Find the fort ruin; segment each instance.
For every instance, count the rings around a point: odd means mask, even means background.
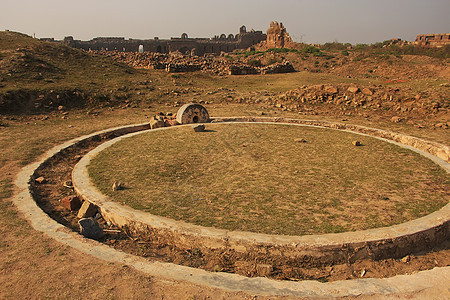
[[[75,40],[72,36],[64,37],[64,43],[72,47],[87,50],[102,50],[130,52],[143,52],[168,53],[178,51],[184,54],[193,54],[197,55],[212,54],[219,54],[222,52],[231,52],[237,49],[245,49],[266,40],[266,35],[261,31],[249,30],[248,32],[245,26],[241,26],[238,34],[234,35],[233,34],[216,36],[212,38],[190,38],[185,32],[179,38],[173,37],[169,39],[160,39],[156,37],[153,39],[126,39],[123,37],[98,37],[88,41]]]
[[[415,42],[416,45],[422,46],[439,47],[443,47],[446,45],[450,45],[450,33],[446,33],[444,34],[421,34],[417,35]]]

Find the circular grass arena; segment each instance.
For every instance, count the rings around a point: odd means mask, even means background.
[[[119,141],[96,156],[89,166],[89,173],[94,184],[114,201],[152,214],[203,226],[271,234],[298,235],[345,232],[394,225],[426,215],[444,206],[450,198],[449,184],[450,176],[436,164],[415,152],[378,139],[338,130],[301,126],[266,124],[208,124],[206,132],[196,132],[189,126],[181,126],[163,130],[151,131]],[[116,181],[123,183],[124,189],[112,192],[111,186]],[[361,146],[352,145],[355,140],[361,142]]]

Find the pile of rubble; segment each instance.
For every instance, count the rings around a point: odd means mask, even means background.
[[[268,66],[260,68],[261,75],[262,74],[269,74],[284,73],[288,73],[295,72],[295,70],[292,64],[288,61],[284,61],[280,63],[278,63],[278,62]]]
[[[149,124],[150,122],[150,128],[153,129],[165,127],[176,126],[181,124],[176,120],[177,115],[176,114],[168,113],[166,114],[162,112],[159,112],[159,113],[151,118]]]
[[[140,53],[112,51],[90,51],[95,54],[107,56],[136,68],[153,69],[165,70],[170,73],[202,71],[220,75],[240,75],[261,74],[284,73],[295,72],[293,65],[288,61],[277,62],[267,66],[258,67],[250,65],[243,61],[227,59],[225,56],[216,56],[210,55],[201,57],[193,55],[186,55],[176,52],[165,54],[148,52]]]
[[[432,100],[424,95],[414,93],[409,90],[401,90],[397,88],[379,86],[363,87],[342,84],[337,86],[324,85],[304,86],[273,97],[269,101],[271,105],[288,110],[297,110],[306,104],[319,104],[323,103],[334,104],[344,111],[348,110],[363,109],[392,111],[401,113],[412,112],[423,114],[435,114],[441,111],[449,110],[448,103],[434,99]]]

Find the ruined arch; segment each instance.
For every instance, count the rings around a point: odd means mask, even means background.
[[[229,40],[234,40],[235,38],[233,34],[229,34],[228,37]]]
[[[246,33],[247,32],[246,27],[245,25],[244,25],[240,27],[240,31],[241,35],[242,33]]]
[[[188,39],[188,37],[187,33],[183,33],[181,36],[181,39]]]
[[[225,34],[221,34],[220,37],[221,40],[225,40],[226,39],[226,35]]]

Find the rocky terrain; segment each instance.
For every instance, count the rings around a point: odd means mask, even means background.
[[[136,68],[160,70],[165,70],[170,73],[189,72],[201,71],[217,75],[241,75],[262,74],[289,73],[295,71],[291,63],[285,59],[278,61],[274,61],[268,64],[264,65],[260,63],[252,63],[252,61],[238,60],[231,59],[229,55],[224,54],[220,56],[209,55],[203,57],[192,55],[184,55],[178,52],[166,54],[147,52],[143,53],[139,53],[112,51],[90,51],[96,55],[101,55],[109,57],[116,61],[120,61]]]
[[[263,107],[308,114],[380,116],[395,122],[402,122],[417,126],[429,126],[446,129],[449,125],[450,73],[448,53],[443,59],[442,49],[429,52],[430,56],[420,55],[402,55],[386,50],[382,53],[376,48],[341,50],[343,45],[313,46],[293,43],[286,32],[276,26],[272,45],[262,43],[255,49],[206,56],[184,55],[180,53],[163,54],[146,52],[140,53],[109,51],[86,52],[55,43],[42,42],[20,34],[9,32],[0,32],[0,111],[4,113],[47,113],[51,111],[63,112],[71,107],[95,109],[101,107],[145,107],[154,103],[176,106],[190,102],[259,104]],[[293,48],[269,48],[269,46],[280,46],[280,43]],[[275,73],[291,73],[284,75]]]

